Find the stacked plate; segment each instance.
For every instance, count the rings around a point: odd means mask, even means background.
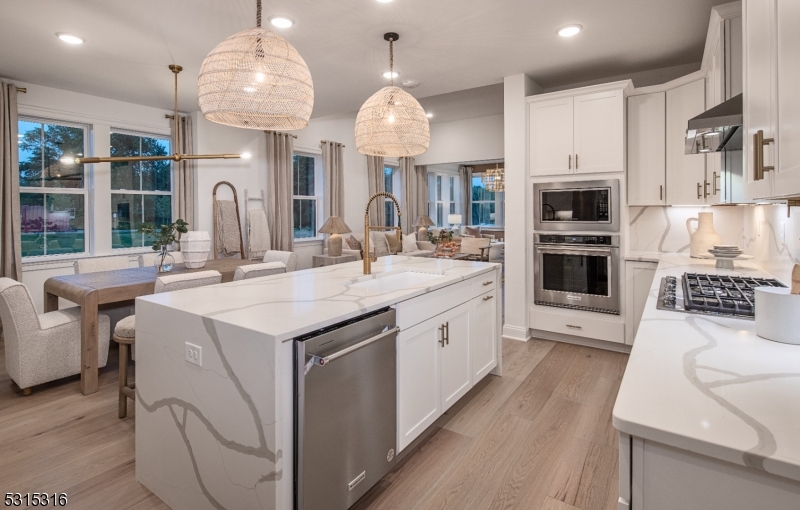
[[[716,245],[708,252],[717,258],[727,258],[734,259],[741,256],[745,252],[736,245]]]

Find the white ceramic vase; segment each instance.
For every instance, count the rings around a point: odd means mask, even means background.
[[[697,218],[691,218],[687,219],[686,224],[690,239],[690,256],[694,258],[699,258],[709,256],[708,251],[716,245],[722,244],[722,237],[714,230],[713,223],[713,212],[700,212]],[[693,231],[691,223],[697,222],[697,229]]]
[[[184,263],[187,268],[202,268],[206,264],[211,247],[211,239],[208,231],[190,231],[181,235],[180,243],[181,253],[183,256]]]

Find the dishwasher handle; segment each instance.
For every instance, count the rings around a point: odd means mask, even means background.
[[[318,366],[324,366],[337,359],[378,341],[388,336],[394,335],[400,331],[400,327],[395,327],[379,334],[327,356],[322,357],[314,355],[311,355],[310,362]]]

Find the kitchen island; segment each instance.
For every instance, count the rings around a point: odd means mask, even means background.
[[[293,376],[293,339],[387,307],[395,308],[400,332],[397,338],[398,454],[429,427],[443,412],[488,373],[500,375],[501,351],[499,328],[501,324],[500,265],[490,263],[390,256],[372,264],[372,275],[363,276],[361,262],[349,263],[152,296],[137,299],[136,360],[136,478],[173,509],[234,508],[292,509],[293,503]],[[440,322],[454,323],[453,333],[447,327],[447,344],[437,336]],[[431,356],[441,364],[431,365]]]
[[[620,432],[620,509],[650,510],[673,509],[691,510],[800,509],[800,361],[800,347],[765,340],[755,335],[755,321],[656,309],[659,286],[663,277],[674,276],[679,279],[685,272],[772,277],[753,263],[736,261],[736,270],[715,269],[713,260],[692,259],[682,254],[662,254],[657,256],[659,263],[613,412],[613,424]],[[643,255],[641,260],[652,260],[653,255]]]

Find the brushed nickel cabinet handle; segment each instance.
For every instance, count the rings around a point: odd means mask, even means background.
[[[566,324],[567,327],[573,329],[582,329],[582,326],[573,325],[569,324]]]
[[[490,285],[494,282],[492,281],[487,281],[482,284],[483,286],[487,286]]]
[[[487,301],[493,299],[494,296],[487,296],[483,298],[483,301]]]
[[[697,186],[697,198],[698,200],[702,199],[701,192],[701,185],[698,181]]]
[[[449,321],[445,323],[446,335],[446,344],[449,345],[449,332],[450,334],[449,325]]]
[[[663,185],[660,185],[659,188],[660,188],[659,195],[659,200],[662,201],[663,201]]]
[[[774,166],[764,166],[764,146],[774,142],[774,138],[764,138],[764,134],[763,130],[759,130],[754,135],[754,145],[753,150],[754,156],[754,180],[762,180],[764,177],[764,172],[774,170]]]
[[[441,334],[441,336],[439,342],[441,344],[441,348],[445,346],[445,326],[443,323],[438,329],[440,330]]]
[[[703,183],[703,194],[704,198],[707,198],[710,194],[709,195],[708,188],[710,183],[706,180],[704,180]]]
[[[578,170],[579,166],[578,158],[578,154],[575,154],[575,169]]]
[[[718,184],[719,183],[720,175],[719,176],[715,170],[713,173],[713,183],[712,192],[715,196],[716,195],[721,191]]]
[[[572,157],[570,154],[568,157],[568,169],[571,170],[572,168],[571,159],[572,161]]]

